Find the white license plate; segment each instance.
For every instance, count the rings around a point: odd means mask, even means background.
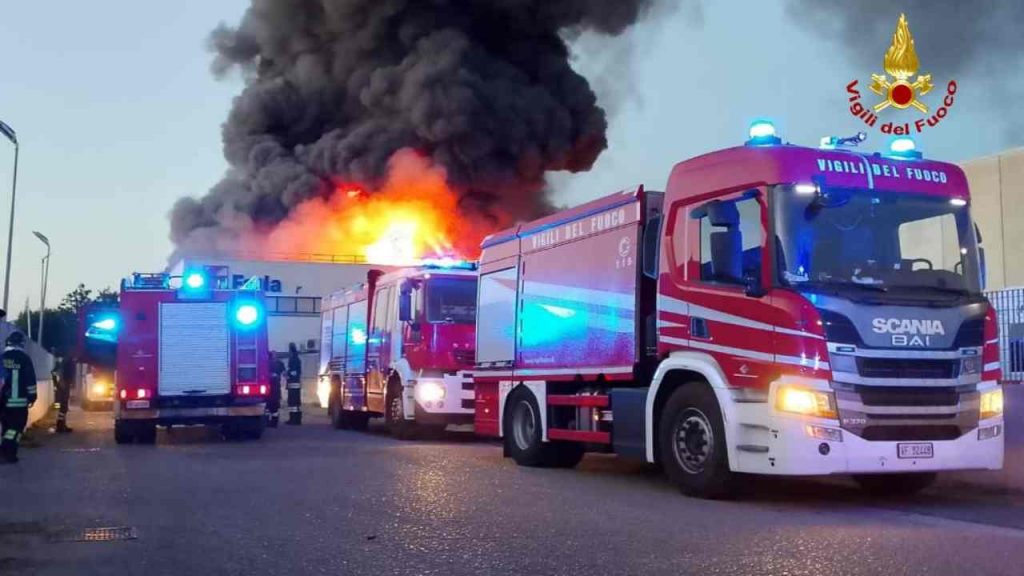
[[[150,407],[150,402],[147,400],[133,400],[126,402],[126,408],[131,409],[142,409]]]
[[[898,458],[905,459],[925,459],[934,457],[933,443],[900,443],[898,446]]]

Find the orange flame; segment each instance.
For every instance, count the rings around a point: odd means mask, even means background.
[[[376,264],[400,266],[412,264],[422,258],[445,256],[474,259],[478,257],[480,240],[489,232],[460,215],[457,194],[448,185],[445,171],[411,150],[401,150],[391,158],[387,180],[380,189],[369,191],[358,185],[339,184],[330,198],[307,201],[299,206],[290,217],[270,233],[265,244],[266,251],[277,257],[301,259],[314,255],[329,255],[340,261],[350,257]]]

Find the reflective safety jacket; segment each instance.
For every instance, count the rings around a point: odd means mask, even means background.
[[[7,347],[0,358],[2,363],[3,379],[2,404],[7,408],[26,408],[37,400],[37,382],[33,364],[31,359],[21,348]]]
[[[289,356],[288,362],[287,383],[289,384],[288,388],[298,388],[301,381],[301,361],[297,354],[293,354]]]

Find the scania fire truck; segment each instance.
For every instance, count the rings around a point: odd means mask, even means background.
[[[180,278],[165,274],[135,274],[122,282],[119,315],[113,322],[94,327],[115,332],[117,341],[117,375],[115,411],[115,438],[118,443],[137,442],[151,444],[156,440],[156,426],[195,425],[219,425],[227,438],[260,438],[264,429],[264,408],[269,389],[268,343],[262,292],[257,279],[241,289],[228,289],[201,269],[187,272]]]
[[[328,407],[333,425],[339,429],[365,429],[369,418],[383,416],[394,435],[403,439],[411,437],[418,428],[444,428],[449,425],[472,424],[474,416],[474,397],[470,370],[474,362],[474,325],[476,313],[476,265],[447,259],[388,272],[370,270],[367,283],[335,293],[323,307],[321,356],[319,372],[320,384],[330,389]]]
[[[475,379],[477,433],[504,438],[505,454],[526,466],[574,466],[589,448],[660,463],[671,480],[692,496],[715,497],[730,494],[739,473],[786,475],[851,474],[868,491],[911,492],[927,487],[938,471],[1000,469],[1003,461],[1003,406],[994,311],[981,292],[985,256],[971,215],[968,184],[959,166],[923,159],[911,139],[896,139],[885,153],[859,153],[849,144],[863,139],[825,139],[821,149],[782,144],[770,123],[758,122],[745,145],[706,154],[675,165],[664,193],[636,187],[491,236],[484,241],[480,268]]]

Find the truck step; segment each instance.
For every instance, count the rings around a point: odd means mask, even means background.
[[[605,395],[550,395],[546,398],[549,406],[568,406],[592,408],[605,408],[609,407],[609,397]]]
[[[610,433],[597,431],[583,431],[567,429],[558,429],[548,428],[548,440],[559,441],[570,441],[601,444],[611,444],[611,439]]]
[[[737,445],[737,449],[741,451],[747,452],[758,453],[765,453],[769,452],[769,447],[761,445],[753,445],[745,444],[743,445]]]

